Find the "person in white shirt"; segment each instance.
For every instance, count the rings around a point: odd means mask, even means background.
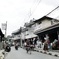
[[[37,47],[40,48],[42,47],[42,42],[39,40],[37,40]]]

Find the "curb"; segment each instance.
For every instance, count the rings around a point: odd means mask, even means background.
[[[40,50],[42,51],[37,50],[33,50],[37,52],[38,52],[49,55],[57,57],[59,57],[59,55],[58,54],[54,54],[50,52],[45,51],[43,50],[44,51]]]
[[[54,55],[50,52],[47,52],[48,55]]]

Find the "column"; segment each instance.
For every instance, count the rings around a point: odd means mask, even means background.
[[[20,41],[21,45],[21,49],[22,47],[22,32],[21,35],[21,39]]]
[[[58,39],[59,41],[59,31],[57,31]]]

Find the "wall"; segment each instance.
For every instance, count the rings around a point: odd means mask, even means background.
[[[50,26],[51,26],[51,20],[44,19],[46,20],[43,20],[41,24],[36,24],[36,26],[34,28],[34,32],[40,30],[44,29]]]
[[[40,29],[44,29],[50,26],[51,26],[51,20],[46,20],[48,19],[44,20],[43,20],[41,24]]]

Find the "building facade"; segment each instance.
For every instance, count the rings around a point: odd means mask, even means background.
[[[0,28],[0,49],[3,49],[3,44],[2,43],[4,36],[4,35],[1,30]]]
[[[35,28],[34,31],[34,33],[38,35],[40,38],[41,40],[42,38],[43,42],[45,37],[49,37],[49,38],[52,43],[56,38],[58,41],[59,37],[58,39],[59,33],[59,21],[55,19],[45,16],[33,22],[38,23]]]

